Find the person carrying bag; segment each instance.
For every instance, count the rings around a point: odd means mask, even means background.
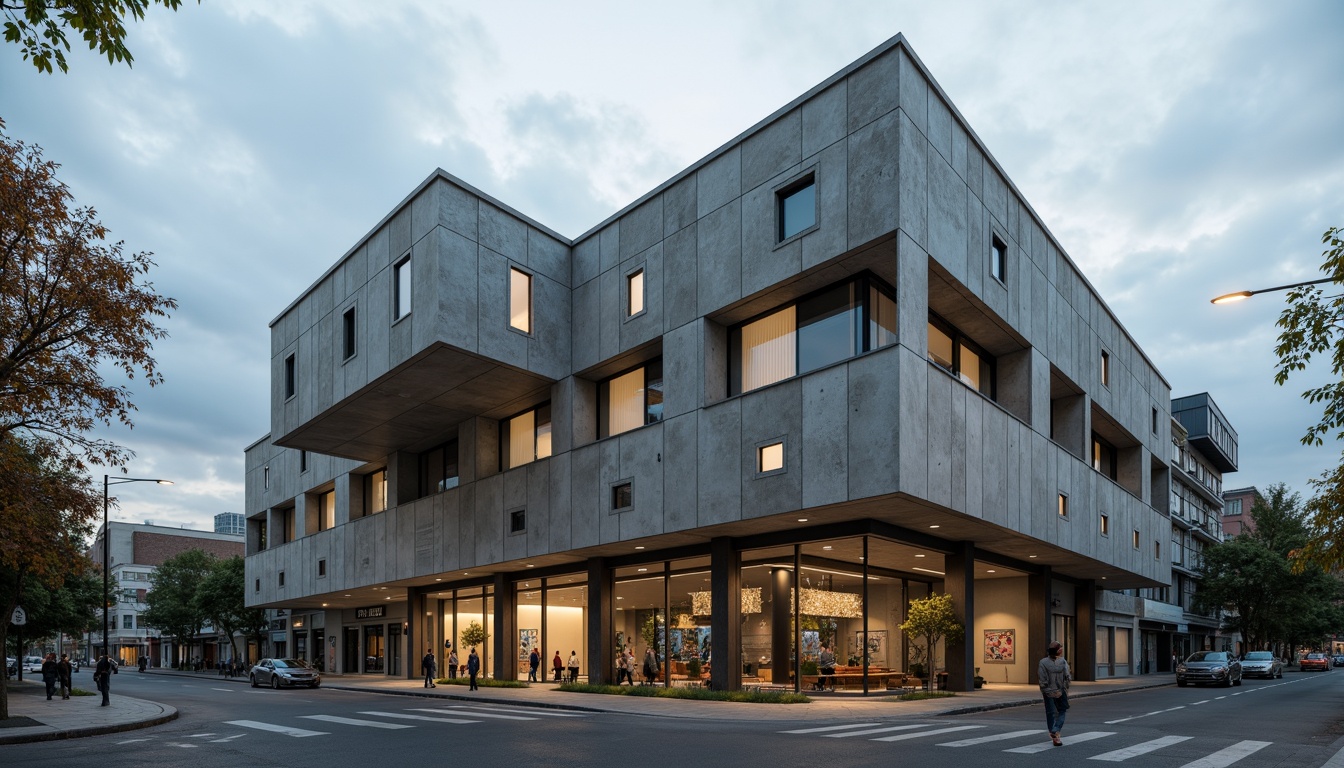
[[[1052,641],[1047,648],[1046,655],[1038,664],[1038,679],[1043,698],[1048,729],[1054,746],[1063,746],[1060,735],[1065,722],[1065,715],[1070,706],[1067,693],[1071,680],[1068,662],[1062,657],[1062,645],[1057,641]]]

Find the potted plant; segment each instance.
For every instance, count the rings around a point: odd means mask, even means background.
[[[695,680],[699,680],[702,673],[702,663],[698,656],[692,656],[686,665],[688,678]]]
[[[973,680],[974,688],[979,689],[983,687],[985,683],[985,679],[980,674],[980,667],[975,667],[975,674]]]
[[[921,635],[925,638],[929,661],[933,662],[934,650],[938,641],[945,639],[950,645],[960,641],[964,633],[964,628],[955,615],[951,595],[945,594],[933,594],[928,597],[911,601],[908,609],[906,621],[899,626],[908,635]],[[930,673],[934,671],[930,662]]]

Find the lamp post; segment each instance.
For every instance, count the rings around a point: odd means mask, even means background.
[[[136,478],[120,478],[112,479],[105,473],[104,478],[103,511],[103,564],[104,568],[103,591],[104,605],[103,614],[103,642],[102,653],[105,657],[109,652],[109,641],[110,607],[109,603],[110,557],[110,533],[108,521],[109,497],[109,486],[114,485],[137,482],[152,482],[162,485],[173,485],[172,481],[160,479]]]
[[[1240,291],[1219,296],[1210,300],[1214,304],[1227,304],[1247,299],[1256,294],[1286,290],[1304,286],[1335,282],[1335,278],[1324,278],[1320,279],[1263,289]]]

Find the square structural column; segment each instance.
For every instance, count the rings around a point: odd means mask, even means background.
[[[614,590],[614,573],[604,558],[596,557],[588,560],[587,580],[588,590],[588,645],[586,651],[587,658],[588,682],[592,684],[606,684],[612,681],[615,669],[611,603]]]
[[[408,587],[406,591],[407,605],[407,617],[404,635],[405,648],[402,655],[406,662],[405,676],[408,680],[421,678],[420,664],[425,652],[425,648],[429,647],[425,613],[426,597],[413,587]]]
[[[741,684],[741,619],[740,554],[732,547],[732,540],[727,537],[718,537],[711,540],[711,596],[712,604],[711,627],[711,687],[715,690],[738,690]]]
[[[1052,570],[1050,566],[1042,566],[1039,572],[1028,575],[1028,605],[1027,618],[1028,624],[1025,636],[1017,642],[1017,652],[1020,658],[1028,662],[1028,683],[1039,684],[1038,663],[1051,639],[1052,607]]]
[[[971,650],[974,643],[974,564],[975,552],[973,543],[964,541],[953,544],[953,552],[945,558],[945,591],[952,599],[954,613],[964,628],[963,642],[957,643],[945,642],[945,652],[949,691],[969,691],[973,689],[975,657]]]
[[[1076,628],[1078,640],[1074,648],[1075,660],[1070,664],[1072,679],[1080,681],[1096,681],[1096,581],[1088,580],[1080,583],[1076,589]]]
[[[511,644],[517,639],[516,627],[515,592],[512,584],[505,574],[496,574],[494,578],[494,637],[490,639],[492,652],[494,656],[494,679],[517,679],[517,659]]]

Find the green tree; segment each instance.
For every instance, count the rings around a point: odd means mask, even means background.
[[[933,650],[938,642],[945,639],[950,644],[956,644],[963,638],[964,628],[956,616],[951,595],[943,593],[911,601],[905,622],[899,626],[907,635],[922,636],[926,642],[925,648],[929,649],[930,672],[932,672]]]
[[[1290,581],[1291,571],[1286,559],[1276,554],[1261,542],[1246,534],[1205,549],[1199,569],[1200,575],[1199,588],[1194,597],[1196,609],[1204,613],[1223,608],[1223,627],[1227,631],[1240,633],[1247,649],[1255,650],[1267,648],[1273,638],[1274,628],[1283,618],[1282,596]]]
[[[483,646],[489,636],[485,629],[480,623],[473,620],[464,628],[460,634],[461,645],[466,647]],[[462,662],[465,663],[465,657]]]
[[[217,558],[199,549],[192,549],[168,559],[158,566],[151,579],[151,588],[147,596],[148,609],[142,615],[143,623],[175,638],[179,645],[179,658],[174,660],[175,667],[180,660],[180,649],[202,631],[211,618],[203,609],[202,602],[198,597],[198,589],[215,568]]]
[[[194,599],[197,609],[208,618],[215,628],[225,633],[229,637],[233,658],[240,658],[236,644],[235,634],[252,637],[264,632],[268,624],[265,608],[248,608],[245,604],[245,570],[243,557],[236,555],[230,558],[214,561],[211,570],[199,584]]]
[[[1275,382],[1283,386],[1294,373],[1306,370],[1317,357],[1328,357],[1332,377],[1329,382],[1306,390],[1301,397],[1323,408],[1320,419],[1308,428],[1301,440],[1303,444],[1319,446],[1332,434],[1336,442],[1344,438],[1344,293],[1339,292],[1344,283],[1344,231],[1332,226],[1321,236],[1325,248],[1321,270],[1331,282],[1328,291],[1315,285],[1293,289],[1287,296],[1287,305],[1276,322],[1281,330],[1275,350],[1278,359]],[[1310,482],[1313,494],[1306,505],[1308,536],[1303,546],[1294,555],[1295,566],[1300,569],[1312,562],[1328,571],[1344,571],[1344,453],[1340,463]]]
[[[123,19],[143,20],[145,12],[151,5],[160,5],[176,12],[182,0],[0,0],[0,8],[3,12],[5,41],[20,44],[24,60],[30,60],[39,71],[53,73],[53,64],[64,72],[69,71],[64,52],[72,50],[67,35],[67,28],[79,34],[91,49],[107,56],[109,63],[123,61],[131,67],[134,58],[125,45],[126,30]]]

